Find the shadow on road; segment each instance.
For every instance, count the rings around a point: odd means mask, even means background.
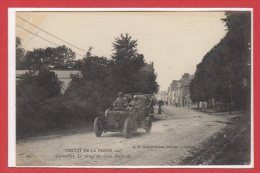
[[[124,137],[123,133],[117,132],[112,133],[114,132],[111,133],[109,132],[107,133],[106,133],[100,137],[120,137],[124,138]],[[141,132],[136,132],[132,133],[130,138],[137,137],[141,137],[147,134],[144,132],[139,131]]]

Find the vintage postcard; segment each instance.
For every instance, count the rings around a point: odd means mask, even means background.
[[[121,168],[254,168],[253,121],[253,19],[253,10],[249,8],[135,8],[89,8],[9,8],[9,14],[9,126],[9,167]]]

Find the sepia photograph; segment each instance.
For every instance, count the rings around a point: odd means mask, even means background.
[[[24,9],[14,8],[9,11],[9,40],[10,44],[9,66],[12,73],[9,88],[11,93],[9,105],[9,122],[12,126],[9,154],[9,166],[18,167],[126,168],[252,168],[254,164],[253,129],[253,106],[252,102],[253,72],[252,42],[253,10],[248,8],[230,9],[198,9],[194,8],[186,9],[179,8],[159,9],[76,9],[28,8]]]

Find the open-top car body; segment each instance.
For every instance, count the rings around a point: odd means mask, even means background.
[[[96,137],[100,137],[103,132],[123,132],[124,136],[127,138],[131,136],[132,132],[136,132],[138,128],[142,128],[147,132],[145,133],[150,133],[152,125],[152,120],[153,99],[152,95],[144,94],[135,94],[135,96],[138,102],[138,108],[131,107],[130,102],[132,98],[132,94],[125,94],[124,96],[127,101],[129,106],[122,110],[118,110],[115,106],[112,106],[106,110],[104,114],[97,116],[94,122],[94,130]]]

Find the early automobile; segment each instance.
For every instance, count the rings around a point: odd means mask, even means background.
[[[94,130],[96,137],[100,137],[103,132],[123,132],[124,136],[127,138],[129,138],[133,132],[137,131],[138,128],[142,128],[147,132],[145,133],[150,133],[152,125],[152,121],[153,113],[152,108],[153,110],[153,98],[151,95],[145,94],[140,94],[134,96],[137,100],[139,105],[138,108],[134,108],[130,106],[127,107],[123,110],[118,110],[113,106],[112,106],[105,111],[105,113],[100,115],[95,118],[94,125]],[[125,94],[124,96],[126,100],[127,99],[129,104],[132,98],[131,94]]]

